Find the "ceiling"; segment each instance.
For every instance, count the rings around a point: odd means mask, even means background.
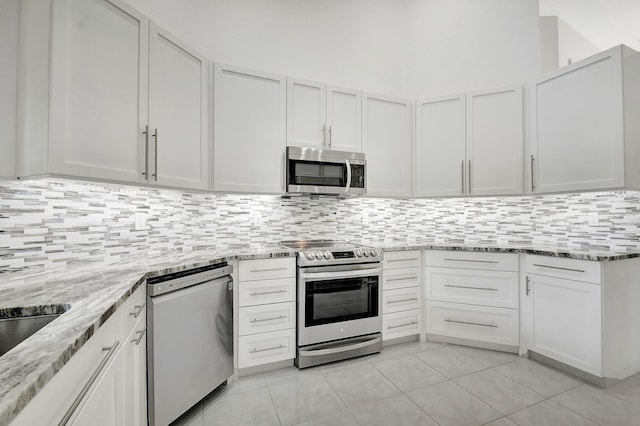
[[[539,0],[540,16],[557,16],[571,26],[594,44],[598,49],[603,50],[619,44],[625,44],[640,51],[640,0]]]

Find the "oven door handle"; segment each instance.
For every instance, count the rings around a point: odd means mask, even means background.
[[[382,268],[378,267],[377,268],[354,270],[356,271],[332,272],[300,272],[300,278],[306,281],[314,281],[320,279],[338,279],[345,278],[362,277],[366,277],[374,275],[378,275],[382,273]]]
[[[378,343],[383,339],[380,337],[376,337],[376,338],[364,341],[356,344],[348,345],[325,349],[308,350],[304,350],[300,349],[300,356],[317,356],[334,354],[342,352],[346,350],[350,350],[357,349],[369,346]]]

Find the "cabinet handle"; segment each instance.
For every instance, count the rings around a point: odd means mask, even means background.
[[[411,322],[398,325],[388,326],[387,329],[392,329],[404,327],[407,326],[416,325],[419,323],[416,321],[411,321]]]
[[[490,324],[471,322],[454,320],[450,319],[445,319],[445,322],[455,323],[471,325],[481,326],[485,327],[498,328],[498,326],[491,323]]]
[[[471,160],[468,160],[468,186],[467,190],[468,194],[470,194],[472,193],[471,186]]]
[[[468,262],[480,263],[495,264],[500,263],[497,261],[477,260],[467,259],[460,259],[446,258],[443,260],[448,261]]]
[[[142,171],[142,175],[145,176],[145,179],[148,179],[148,170],[149,164],[148,160],[149,140],[149,127],[147,124],[144,131],[142,132],[145,136],[145,148],[144,152],[145,164],[145,168],[143,173]]]
[[[534,164],[535,160],[534,155],[531,155],[530,157],[531,175],[531,191],[533,192],[535,191],[534,174]]]
[[[275,271],[286,270],[289,268],[285,267],[279,267],[277,268],[258,269],[252,269],[251,271],[252,273],[263,272],[268,272]]]
[[[464,160],[462,160],[461,163],[461,179],[462,177],[461,184],[461,194],[464,194],[464,190],[465,184],[464,186],[465,181]]]
[[[392,259],[384,260],[389,263],[393,262],[410,261],[415,261],[420,259],[418,258],[409,258],[405,259]]]
[[[260,319],[253,319],[249,322],[251,323],[255,323],[269,321],[282,319],[286,319],[288,317],[285,315],[280,315],[276,317],[275,317]]]
[[[155,153],[154,174],[151,175],[153,176],[155,181],[157,182],[158,178],[158,130],[156,127],[153,135],[154,139]]]
[[[262,349],[254,349],[249,352],[251,353],[256,353],[269,351],[281,349],[287,347],[284,345],[279,345],[275,347],[273,347]]]
[[[332,125],[330,125],[328,130],[329,136],[329,147],[331,150],[332,144]]]
[[[533,266],[539,267],[552,269],[569,271],[574,272],[584,273],[587,271],[583,270],[570,268],[553,266],[538,264],[533,264]]]
[[[388,304],[406,302],[413,301],[417,301],[418,299],[417,297],[413,297],[411,298],[402,299],[396,300],[388,300],[386,303]]]
[[[418,277],[415,275],[411,276],[405,277],[391,278],[386,279],[387,282],[399,281],[412,280],[416,280]]]
[[[130,342],[136,344],[134,345],[139,345],[142,339],[146,332],[146,327],[141,330],[135,332],[138,334],[138,337],[131,340],[130,341]]]
[[[324,147],[326,144],[326,125],[325,123],[322,127],[322,135],[323,141],[322,143]]]
[[[108,351],[96,369],[73,402],[59,423],[59,426],[68,424],[75,411],[91,388],[94,383],[100,375],[102,371],[108,363],[119,345],[120,341],[115,341],[111,347],[103,347],[101,351]]]
[[[271,294],[285,293],[289,290],[283,289],[279,290],[262,292],[253,292],[249,294],[252,296],[266,295]]]
[[[456,285],[444,284],[444,287],[456,288],[467,289],[483,290],[490,291],[498,291],[498,289],[494,288],[475,287],[471,286],[460,286]]]
[[[135,317],[133,318],[138,318],[145,306],[145,304],[141,304],[143,305],[135,305],[134,308],[137,309],[129,313],[129,315]]]
[[[530,279],[527,275],[526,280],[526,295],[527,297],[530,293]]]

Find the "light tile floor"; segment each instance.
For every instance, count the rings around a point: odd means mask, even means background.
[[[301,370],[292,367],[244,377],[215,391],[173,424],[183,426],[245,425],[276,426],[302,425],[307,426],[408,425],[488,425],[497,426],[520,425],[633,425],[640,426],[640,373],[605,389],[596,387],[546,366],[512,354],[453,345],[413,342],[387,347],[379,354]]]

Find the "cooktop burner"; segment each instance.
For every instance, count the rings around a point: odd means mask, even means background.
[[[380,262],[383,257],[383,253],[380,249],[364,246],[343,240],[300,240],[298,241],[281,241],[280,245],[289,248],[294,249],[298,251],[298,265],[302,267],[307,266],[317,266],[341,264]]]

